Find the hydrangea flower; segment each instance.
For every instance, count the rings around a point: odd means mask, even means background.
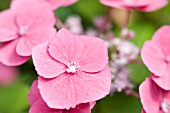
[[[118,69],[116,73],[113,73],[111,70],[112,74],[112,79],[111,90],[111,94],[117,91],[120,92],[121,92],[125,89],[132,89],[133,88],[133,84],[130,82],[129,78],[130,74],[130,70],[126,69],[128,68],[123,67],[119,69],[119,71]],[[117,67],[113,67],[111,68],[115,68]]]
[[[92,28],[88,28],[86,32],[85,31],[85,35],[90,36],[97,36],[98,34],[96,30]],[[107,44],[107,43],[106,42],[106,44]]]
[[[60,7],[65,7],[73,4],[79,0],[40,0],[42,1],[46,1],[50,4],[53,9],[56,9]]]
[[[143,113],[170,113],[170,91],[167,91],[159,87],[152,79],[148,78],[140,85],[139,90],[140,96],[143,107],[144,108]]]
[[[53,40],[48,43],[44,43],[40,45],[35,47],[32,54],[35,67],[39,75],[40,75],[39,80],[38,88],[40,89],[40,93],[43,99],[47,104],[50,108],[67,109],[73,108],[78,104],[90,102],[98,100],[109,94],[111,81],[111,76],[110,71],[107,65],[108,61],[108,53],[107,48],[104,41],[98,38],[91,37],[87,36],[78,36],[63,28],[63,29],[59,30],[56,36]]]
[[[12,2],[11,8],[0,13],[0,42],[4,42],[0,48],[0,60],[3,64],[11,66],[15,66],[20,65],[24,63],[28,60],[34,46],[47,41],[52,39],[50,38],[55,35],[56,32],[53,26],[55,23],[55,17],[53,13],[53,11],[48,3],[43,2],[43,3],[36,2],[35,0],[17,0]]]
[[[122,56],[123,58],[123,56],[127,58],[129,62],[130,61],[136,59],[140,52],[139,48],[134,44],[129,41],[123,41],[117,46],[117,50],[119,51],[120,56]]]
[[[141,52],[142,59],[144,63],[153,74],[152,73],[152,78],[158,85],[164,89],[169,90],[170,88],[170,81],[169,83],[170,77],[170,26],[163,26],[155,33],[152,40],[151,41],[147,41],[144,45]]]
[[[10,83],[17,77],[18,73],[18,71],[16,67],[11,67],[4,65],[1,63],[0,64],[0,85],[6,85]]]
[[[146,113],[146,112],[143,108],[141,113]]]
[[[168,4],[168,0],[100,0],[101,3],[108,6],[116,8],[125,9],[130,10],[135,9],[146,12],[149,12],[157,10],[163,7]]]
[[[70,31],[74,33],[79,35],[82,34],[83,34],[83,28],[81,24],[81,17],[77,15],[73,15],[68,17],[67,18],[65,22],[65,24]]]
[[[105,27],[107,24],[111,24],[106,21],[108,21],[105,16],[98,16],[94,18],[93,22],[96,27],[100,33],[103,33],[105,31]]]
[[[78,105],[74,108],[68,109],[70,110],[62,109],[55,109],[48,107],[46,103],[45,103],[41,97],[41,96],[37,87],[38,87],[38,82],[39,81],[35,80],[32,85],[30,91],[30,93],[28,95],[28,99],[31,106],[29,112],[30,113],[91,113],[91,107],[92,109],[95,103],[94,102],[90,103],[86,103]]]

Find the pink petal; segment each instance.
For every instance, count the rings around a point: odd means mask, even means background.
[[[146,113],[158,113],[158,112],[160,108],[160,100],[162,99],[162,95],[163,96],[161,91],[163,91],[149,78],[147,79],[140,85],[139,90],[141,100],[144,110],[145,108]]]
[[[35,45],[37,45],[44,42],[50,41],[55,37],[56,33],[56,29],[52,27],[43,27],[45,28],[41,28],[30,30],[28,34],[27,33],[27,38],[31,41],[33,41],[31,42]]]
[[[27,37],[23,36],[25,37],[20,38],[16,47],[16,50],[17,54],[18,54],[22,56],[31,56],[31,52],[32,52],[33,45],[31,41],[32,40],[28,40]]]
[[[0,41],[3,42],[12,40],[17,38],[17,29],[15,23],[14,17],[14,13],[10,10],[7,10],[0,13]]]
[[[142,108],[142,113],[146,113],[147,112],[143,109]]]
[[[170,26],[164,26],[159,29],[157,31],[154,35],[153,37],[153,41],[157,43],[160,47],[164,54],[168,57],[170,57],[170,45],[169,47],[170,43]]]
[[[167,89],[164,93],[164,99],[168,100],[169,103],[170,101],[169,102],[170,99],[170,91],[168,90]]]
[[[39,81],[35,80],[32,85],[30,89],[30,91],[28,95],[28,100],[31,106],[33,104],[40,99],[41,99],[41,98],[38,87],[38,82]]]
[[[65,110],[61,109],[53,109],[47,106],[45,102],[41,99],[38,100],[38,101],[33,104],[30,108],[29,113],[92,113],[90,111],[90,107],[89,103],[83,104],[79,104],[81,105],[76,106],[76,108],[72,108],[69,110],[67,110],[63,109]]]
[[[55,22],[55,17],[53,11],[51,7],[48,3],[44,2],[39,2],[36,0],[16,0],[14,1],[13,1],[11,5],[11,9],[13,9],[16,13],[17,16],[16,17],[18,26],[22,27],[23,26],[27,26],[29,30],[30,29],[41,28],[44,26],[52,26],[50,27],[54,26]],[[29,15],[29,19],[28,17]]]
[[[95,102],[86,103],[78,105],[74,108],[72,108],[68,110],[62,109],[55,109],[48,107],[41,97],[39,91],[38,86],[38,82],[39,81],[35,80],[32,85],[30,91],[28,95],[29,102],[31,106],[29,112],[30,113],[91,113],[90,110],[94,107],[95,103]]]
[[[83,44],[81,42],[79,37],[78,36],[63,28],[64,29],[59,30],[55,38],[50,42],[49,47],[49,52],[52,57],[58,61],[63,63],[67,65],[68,63],[73,62],[78,62],[81,55],[82,55],[83,49]]]
[[[157,10],[167,5],[168,4],[168,0],[139,0],[140,3],[145,2],[147,3],[147,6],[145,7],[139,7],[138,10],[143,10],[141,11],[149,12]]]
[[[0,64],[0,85],[6,85],[10,84],[13,80],[15,80],[18,74],[18,69],[15,67],[11,67],[4,65],[1,63]]]
[[[63,110],[49,108],[42,99],[40,99],[37,101],[32,105],[31,106],[29,112],[30,113],[64,113],[62,112]]]
[[[137,0],[133,2],[128,2],[130,3],[126,2],[124,1],[126,0],[100,0],[101,3],[107,6],[113,7],[116,8],[125,9],[129,10],[133,9],[137,7],[142,7],[146,6],[146,3],[145,2],[141,3],[137,3],[139,2]]]
[[[66,68],[65,65],[62,64],[52,58],[49,54],[47,50],[48,48],[48,43],[44,43],[39,45],[35,47],[34,47],[32,52],[33,62],[35,66],[35,68],[38,74],[43,77],[48,78],[53,78],[59,75],[64,72],[65,72]]]
[[[39,81],[35,80],[32,85],[30,91],[29,95],[28,96],[29,102],[31,106],[29,112],[30,113],[90,113],[90,108],[91,104],[93,104],[93,106],[95,102],[93,102],[90,104],[88,103],[78,105],[74,108],[69,109],[71,110],[59,109],[53,109],[47,106],[46,104],[41,97],[39,93],[38,86],[37,88],[38,84],[38,82]]]
[[[159,37],[165,37],[169,35],[167,35],[170,30],[170,26],[166,25],[165,25],[161,27],[155,32],[155,33],[153,37],[153,40],[158,43],[160,43],[158,42],[162,39]]]
[[[40,90],[40,93],[43,99],[47,104],[48,106],[52,108],[65,109],[74,108],[77,104],[89,102],[98,100],[102,98],[107,95],[110,91],[110,87],[111,79],[110,72],[108,67],[106,67],[103,71],[96,73],[91,74],[89,73],[82,72],[80,71],[73,75],[65,73],[62,74],[53,79],[50,79],[50,80],[39,77],[39,82],[38,86]]]
[[[144,45],[141,52],[142,59],[145,64],[151,72],[155,74],[157,76],[163,76],[164,73],[167,65],[165,61],[165,57],[159,47],[160,46],[157,46],[154,42],[148,41],[144,44]]]
[[[14,40],[14,41],[7,42],[3,44],[0,48],[0,61],[4,64],[10,66],[17,66],[22,64],[29,60],[29,57],[25,57],[21,56],[16,53],[16,46],[18,42],[18,40]]]
[[[170,65],[169,63],[164,74],[162,75],[164,76],[158,77],[153,74],[152,73],[152,78],[156,83],[158,85],[162,88],[166,90],[170,90]]]
[[[11,30],[4,29],[0,29],[0,42],[4,42],[12,40],[17,38],[19,37],[15,34],[17,33]]]
[[[103,70],[97,73],[89,73],[81,72],[81,70],[78,74],[84,81],[84,82],[86,85],[87,90],[86,94],[86,98],[83,99],[83,103],[95,101],[100,99],[104,97],[108,94],[109,94],[110,90],[111,80],[111,75],[110,70],[108,66],[106,66]]]
[[[101,3],[108,6],[116,8],[127,9],[129,10],[133,9],[137,9],[145,12],[149,12],[157,10],[165,6],[166,4],[167,6],[168,1],[166,0],[135,0],[131,2],[130,0],[128,1],[130,2],[123,0],[100,0]]]
[[[123,3],[124,5],[124,1],[122,0],[100,0],[101,3],[107,6],[113,7],[116,8],[121,8],[122,9],[123,8],[124,10]]]
[[[14,18],[15,18],[15,14],[14,11],[10,10],[6,10],[0,13],[0,24],[1,30],[3,28],[7,29],[12,30],[12,31],[17,29],[17,26],[16,26]]]
[[[96,102],[95,101],[93,102],[88,103],[90,104],[90,107],[91,109],[95,106]]]
[[[75,3],[76,2],[78,1],[76,0],[48,0],[48,1],[51,5],[53,8],[54,9],[56,9],[60,7],[65,7]]]
[[[104,41],[98,38],[86,36],[81,36],[80,38],[84,45],[83,53],[82,54],[79,61],[80,69],[81,70],[87,72],[97,72],[103,70],[106,66],[108,62],[108,55],[107,46],[106,46]]]
[[[56,32],[54,28],[42,28],[40,29],[32,30],[29,32],[30,33],[20,39],[17,46],[17,52],[19,55],[26,56],[30,56],[32,52],[32,48],[37,45],[41,44],[41,43],[49,41],[54,37]]]
[[[149,5],[148,1],[150,0],[134,0],[134,2],[130,3],[131,2],[128,3],[128,0],[127,0],[126,4],[128,4],[132,6],[135,8],[139,9],[140,8],[144,8],[148,6]],[[152,1],[153,0],[151,0],[151,1]],[[133,5],[131,5],[131,4],[132,4]]]
[[[91,113],[90,104],[88,103],[85,104],[82,104],[78,105],[74,108],[71,108],[69,111],[69,112],[66,111],[62,113]]]
[[[85,84],[83,80],[83,79],[76,75],[73,75],[73,76],[66,73],[64,73],[55,78],[50,80],[39,77],[39,82],[38,86],[40,90],[40,93],[43,99],[47,104],[49,107],[59,109],[70,109],[71,107],[73,108],[78,104],[83,102],[81,100],[85,98],[86,92],[87,89]]]

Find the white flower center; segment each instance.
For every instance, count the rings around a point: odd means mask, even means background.
[[[80,67],[78,63],[76,62],[70,62],[72,63],[68,63],[67,66],[68,67],[66,71],[69,73],[72,73],[73,74],[77,72],[78,71]]]
[[[137,0],[122,0],[125,2],[129,4],[130,4],[136,1]]]
[[[21,26],[18,31],[19,35],[22,36],[26,34],[28,27],[26,26]]]
[[[169,111],[170,104],[169,103],[165,98],[161,103],[161,109],[163,112],[164,113],[168,113]]]

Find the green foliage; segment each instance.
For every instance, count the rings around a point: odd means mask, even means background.
[[[1,87],[0,90],[0,112],[3,113],[19,113],[29,107],[28,102],[27,96],[29,91],[29,87],[26,85],[21,83],[17,83],[10,86],[6,87]]]
[[[140,100],[134,97],[130,96],[126,96],[125,94],[120,93],[116,93],[112,96],[108,96],[102,100],[98,102],[97,103],[95,106],[94,111],[93,109],[93,113],[140,113],[142,108],[140,102]]]
[[[75,13],[72,7],[71,6],[67,7],[63,8],[63,7],[56,10],[55,9],[55,13],[58,17],[59,18],[64,22],[66,18],[70,15],[75,14]]]
[[[146,40],[150,40],[152,37],[156,29],[157,28],[153,28],[155,27],[150,24],[151,23],[144,22],[134,22],[130,27],[131,30],[132,28],[135,32],[135,36],[132,40],[132,42],[134,42],[137,46],[141,48]]]
[[[0,11],[4,9],[7,9],[8,8],[11,1],[12,0],[0,0]]]
[[[144,64],[129,64],[128,66],[131,71],[131,75],[130,78],[133,83],[138,84],[139,84],[145,80],[145,78],[150,76],[150,73],[147,68]]]
[[[105,14],[107,10],[107,7],[106,7],[99,3],[99,0],[78,0],[80,1],[76,3],[74,7],[73,7],[75,11],[79,13],[82,17],[90,21],[91,21],[94,16]]]

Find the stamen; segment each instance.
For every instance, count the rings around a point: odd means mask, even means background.
[[[161,103],[161,109],[163,112],[164,113],[168,113],[169,111],[170,104],[169,103],[165,98]]]
[[[18,34],[21,36],[25,35],[27,31],[28,27],[26,26],[21,26],[18,31]]]
[[[70,62],[72,63],[68,63],[67,67],[68,67],[66,71],[69,73],[72,73],[73,74],[77,72],[80,68],[79,64],[76,62]]]
[[[122,0],[125,2],[131,4],[132,3],[136,1],[134,0]]]

